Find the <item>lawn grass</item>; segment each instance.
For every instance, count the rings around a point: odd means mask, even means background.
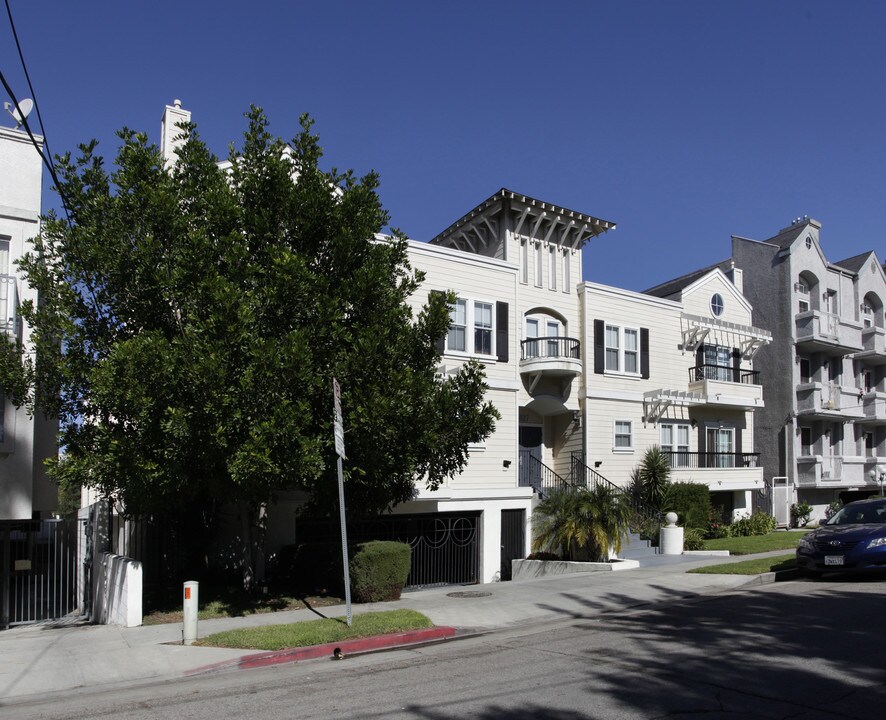
[[[733,537],[704,540],[704,550],[727,550],[733,555],[743,555],[780,550],[792,550],[796,548],[800,538],[805,534],[806,530],[800,531],[775,531],[766,535],[742,537]]]
[[[752,575],[793,569],[797,567],[795,556],[790,554],[754,559],[730,563],[721,563],[691,570],[687,572],[701,574],[729,574]]]
[[[279,650],[296,647],[303,647],[346,640],[433,627],[429,618],[413,610],[401,609],[381,612],[368,612],[353,616],[352,626],[348,627],[344,617],[332,618],[278,625],[238,629],[217,633],[198,640],[197,645],[217,647],[264,650]]]

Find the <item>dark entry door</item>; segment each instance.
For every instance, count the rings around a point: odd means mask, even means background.
[[[521,509],[514,510],[501,510],[501,563],[500,580],[505,581],[512,579],[512,560],[525,558],[525,510]]]
[[[532,426],[520,426],[519,431],[519,443],[520,447],[519,460],[519,486],[528,486],[539,490],[541,486],[542,431],[542,427]]]

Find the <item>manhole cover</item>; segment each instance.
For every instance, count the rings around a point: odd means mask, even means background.
[[[483,591],[460,591],[458,592],[447,593],[447,597],[458,598],[477,598],[491,596],[492,594],[491,592]]]

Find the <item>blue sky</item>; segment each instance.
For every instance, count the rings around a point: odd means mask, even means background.
[[[886,45],[886,2],[644,2],[374,2],[166,1],[153,2],[9,0],[52,149],[56,153],[95,137],[106,154],[113,155],[115,130],[125,124],[158,138],[163,106],[180,97],[212,149],[221,156],[245,128],[243,113],[252,102],[266,109],[275,133],[291,138],[303,111],[313,115],[330,166],[381,173],[380,194],[394,224],[415,239],[427,240],[502,186],[619,224],[586,248],[584,278],[637,291],[729,256],[731,234],[764,240],[804,213],[821,221],[824,251],[833,262],[873,248],[883,261],[882,227],[886,226]],[[0,64],[18,97],[29,96],[5,16],[0,15]],[[47,192],[46,207],[58,204]]]

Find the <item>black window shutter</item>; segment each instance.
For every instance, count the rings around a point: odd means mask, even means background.
[[[640,356],[641,376],[644,378],[650,378],[649,348],[649,330],[646,328],[640,328]]]
[[[436,347],[436,351],[442,355],[445,350],[446,336],[444,335],[437,339],[435,347]],[[435,290],[431,290],[429,293],[430,296],[441,295],[445,295],[445,291]]]
[[[737,348],[733,348],[732,352],[733,368],[733,382],[740,383],[741,381],[741,374],[740,370],[741,356],[740,352]]]
[[[604,360],[604,320],[594,320],[594,372],[597,374],[603,374],[605,369]]]
[[[509,308],[508,303],[502,302],[496,302],[496,342],[497,360],[506,364],[509,360],[509,349],[508,322]]]

